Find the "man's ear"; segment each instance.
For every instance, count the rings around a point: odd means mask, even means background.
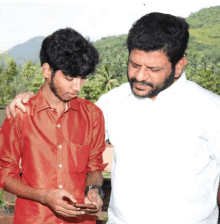
[[[188,60],[185,56],[181,58],[178,62],[175,67],[175,78],[179,78],[182,73],[183,70],[186,65],[187,65]]]
[[[52,71],[50,65],[48,63],[44,63],[42,66],[42,73],[45,78],[46,79],[50,78],[52,74]]]

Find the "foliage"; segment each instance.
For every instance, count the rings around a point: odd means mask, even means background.
[[[0,63],[5,65],[6,67],[6,65],[8,61],[8,60],[13,59],[13,56],[9,56],[7,53],[4,53],[0,54]]]
[[[187,19],[187,21],[192,29],[195,29],[203,27],[207,27],[213,26],[217,24],[220,24],[220,18],[219,16],[220,6],[214,6],[216,7],[211,7],[208,9],[203,9],[196,13],[191,14]]]
[[[4,192],[1,188],[0,191],[0,208],[4,203]]]
[[[111,172],[106,170],[105,169],[102,173],[104,178],[107,178],[105,179],[109,178],[108,179],[111,178]]]
[[[6,68],[2,67],[1,66],[0,81],[0,104],[3,105],[7,105],[9,102],[12,97],[13,99],[13,97],[15,93],[15,89],[12,83],[17,74],[18,69],[16,63],[13,58],[8,60]]]
[[[108,221],[108,216],[104,216],[104,220],[107,221]]]
[[[34,92],[36,94],[38,91],[40,86],[43,85],[43,84],[45,80],[42,73],[42,70],[39,66],[36,70],[36,73],[34,74],[33,81],[32,81],[28,90]]]

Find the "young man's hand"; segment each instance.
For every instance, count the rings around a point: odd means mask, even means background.
[[[13,118],[14,117],[16,116],[15,107],[16,106],[24,112],[26,112],[26,110],[23,104],[23,103],[27,103],[31,97],[35,96],[36,95],[32,92],[25,92],[21,94],[16,96],[11,103],[7,106],[5,111],[6,117],[6,118],[10,119],[12,114]]]
[[[67,201],[63,200],[63,197],[66,197],[73,202],[77,202],[70,193],[64,190],[56,189],[54,190],[46,190],[45,194],[43,198],[42,203],[47,205],[55,211],[56,213],[65,217],[75,217],[84,215],[85,213],[84,211],[80,211],[80,208],[77,208],[72,205],[70,205]]]
[[[100,196],[98,192],[98,189],[92,189],[88,191],[84,201],[85,204],[92,204],[96,205],[97,209],[87,209],[86,211],[89,213],[96,213],[100,211],[101,211],[101,207],[103,206],[103,201]]]

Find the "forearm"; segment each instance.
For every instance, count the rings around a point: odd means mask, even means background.
[[[7,181],[4,186],[4,190],[16,195],[23,198],[39,202],[44,204],[45,202],[46,189],[39,189],[31,187],[25,184],[20,180],[12,178]]]
[[[103,177],[101,171],[92,171],[94,172],[89,172],[87,175],[86,182],[86,186],[95,185],[102,186],[103,184]]]

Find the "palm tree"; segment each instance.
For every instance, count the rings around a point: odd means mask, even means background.
[[[119,83],[117,79],[116,79],[114,74],[110,72],[110,69],[111,65],[109,64],[104,64],[104,66],[100,68],[102,69],[97,69],[97,74],[95,75],[95,79],[97,87],[99,88],[106,93],[107,92],[116,87],[119,86]]]

